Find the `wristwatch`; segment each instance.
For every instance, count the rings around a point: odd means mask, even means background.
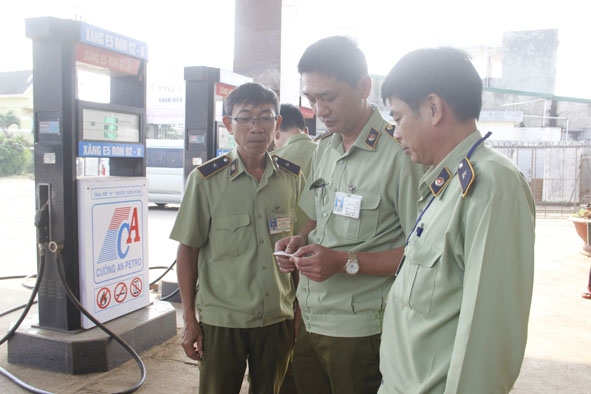
[[[345,265],[345,272],[350,275],[354,275],[358,273],[359,271],[359,262],[357,256],[355,252],[350,251],[349,253],[348,251],[348,259]]]

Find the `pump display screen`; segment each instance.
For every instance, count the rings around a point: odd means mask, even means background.
[[[85,108],[82,111],[82,136],[83,140],[111,142],[129,142],[138,143],[140,140],[140,117],[136,114],[124,113]]]

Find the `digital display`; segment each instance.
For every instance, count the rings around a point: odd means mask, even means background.
[[[124,113],[85,108],[82,109],[82,140],[113,142],[129,142],[138,143],[140,140],[140,116],[137,114]]]

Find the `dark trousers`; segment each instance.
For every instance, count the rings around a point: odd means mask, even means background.
[[[239,394],[248,362],[250,386],[249,393],[254,394],[277,394],[286,371],[290,353],[293,346],[293,321],[289,320],[262,328],[229,328],[219,327],[202,324],[204,339],[204,357],[200,364],[199,394]]]
[[[376,394],[379,388],[382,378],[379,368],[379,360],[380,334],[366,337],[359,337],[347,338],[326,336],[308,333],[303,323],[301,323],[296,344],[294,349],[293,366],[297,390],[299,394]]]

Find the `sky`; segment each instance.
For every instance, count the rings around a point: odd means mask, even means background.
[[[400,57],[410,51],[421,47],[449,45],[458,47],[483,46],[501,46],[503,32],[542,29],[559,29],[559,40],[556,95],[591,99],[591,57],[586,44],[586,37],[591,37],[591,25],[584,0],[541,1],[537,0],[424,0],[420,1],[366,0],[359,2],[344,2],[340,0],[283,0],[284,7],[292,7],[295,23],[291,23],[289,50],[295,53],[302,53],[306,46],[321,38],[336,34],[348,35],[355,39],[366,55],[371,74],[385,75]],[[25,18],[45,16],[79,20],[147,43],[149,52],[148,70],[162,74],[177,72],[185,67],[202,65],[232,70],[232,62],[234,39],[234,0],[168,0],[164,2],[139,0],[103,0],[99,1],[79,0],[20,0],[5,8],[0,26],[0,42],[3,55],[0,59],[0,72],[30,69],[32,64],[31,53],[31,40],[25,36]]]

